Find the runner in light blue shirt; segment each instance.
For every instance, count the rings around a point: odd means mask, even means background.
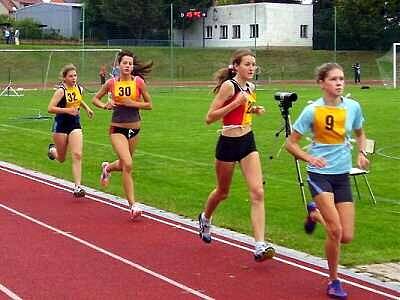
[[[286,149],[297,158],[307,162],[309,188],[315,202],[310,202],[307,206],[308,213],[305,224],[306,233],[312,233],[317,221],[323,225],[327,233],[325,248],[329,269],[329,281],[327,289],[327,295],[334,298],[347,299],[347,292],[343,289],[338,276],[338,270],[340,247],[340,243],[349,243],[353,239],[354,225],[354,207],[348,173],[351,167],[351,149],[349,141],[350,136],[353,130],[359,151],[357,162],[358,167],[365,168],[370,164],[365,153],[366,139],[362,126],[364,120],[359,104],[355,101],[341,96],[344,89],[344,79],[343,68],[335,63],[327,63],[317,68],[317,82],[323,92],[323,96],[312,104],[306,107],[294,124],[292,134],[287,138]],[[307,154],[299,145],[299,142],[304,134],[312,132],[312,143]]]

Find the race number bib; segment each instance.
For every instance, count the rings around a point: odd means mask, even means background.
[[[128,81],[116,81],[115,83],[114,94],[116,103],[117,102],[121,102],[125,99],[128,98],[132,101],[137,101],[136,88],[136,82],[132,80]]]
[[[315,117],[313,125],[314,137],[315,141],[319,143],[328,144],[340,144],[344,143],[345,139],[345,131],[346,111],[344,108],[336,107],[330,107],[322,106],[315,108]]]
[[[66,102],[66,107],[69,108],[79,108],[82,100],[82,96],[78,87],[76,86],[72,87],[70,87],[66,88],[65,92]]]
[[[252,123],[252,112],[251,114],[252,109],[256,102],[256,94],[254,93],[249,93],[251,94],[246,94],[247,101],[245,105],[245,109],[243,119],[242,125],[247,125]]]

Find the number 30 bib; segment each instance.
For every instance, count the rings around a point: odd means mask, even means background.
[[[117,102],[122,102],[124,98],[128,98],[132,101],[137,101],[136,88],[136,82],[132,80],[128,81],[115,81],[114,96],[114,100]]]

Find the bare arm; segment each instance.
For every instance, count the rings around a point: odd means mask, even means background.
[[[241,92],[236,99],[227,105],[223,106],[226,101],[233,96],[234,92],[234,88],[232,82],[227,81],[222,84],[220,89],[210,106],[206,116],[206,124],[210,124],[222,118],[231,111],[243,104],[247,102],[246,96]]]
[[[75,116],[79,114],[79,113],[78,109],[74,108],[65,108],[59,107],[57,106],[60,101],[64,96],[64,91],[61,87],[55,91],[48,105],[48,113],[55,114],[69,114]]]
[[[314,166],[319,168],[324,167],[326,166],[326,162],[324,158],[316,157],[312,156],[300,148],[299,143],[300,139],[301,141],[302,136],[300,133],[294,130],[286,140],[286,150],[297,158],[309,163]]]
[[[107,81],[100,89],[92,99],[92,103],[97,107],[103,109],[112,109],[112,106],[108,103],[109,102],[105,103],[100,100],[108,93],[108,87],[109,81]]]
[[[145,82],[143,82],[141,88],[142,95],[143,101],[133,101],[128,97],[125,98],[123,102],[113,103],[118,106],[118,105],[130,107],[134,107],[139,109],[148,110],[152,110],[152,102],[151,97],[148,91],[147,86]]]
[[[366,136],[364,130],[362,128],[354,130],[355,134],[355,137],[359,152],[358,154],[357,161],[357,166],[360,168],[364,169],[368,168],[369,162],[365,154],[367,153],[365,152],[366,146]]]
[[[92,118],[94,114],[92,109],[82,100],[81,101],[80,106],[85,109],[85,110],[87,114],[90,119]]]

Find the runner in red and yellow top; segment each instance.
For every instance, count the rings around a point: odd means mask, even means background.
[[[61,163],[65,161],[67,149],[70,148],[72,160],[72,171],[75,184],[75,188],[73,193],[75,197],[82,197],[86,194],[81,186],[81,165],[83,142],[83,137],[81,128],[79,111],[81,107],[85,109],[89,118],[93,118],[93,112],[83,100],[82,89],[77,82],[77,73],[75,65],[65,65],[61,71],[62,83],[55,92],[48,106],[48,112],[56,114],[53,127],[53,139],[54,143],[50,144],[48,148],[48,157],[53,160],[55,159]]]
[[[204,211],[199,216],[199,235],[205,243],[211,243],[211,234],[210,230],[211,216],[221,201],[227,198],[230,188],[236,162],[239,163],[248,186],[251,202],[251,219],[255,241],[254,260],[261,261],[273,257],[275,252],[272,246],[265,242],[265,219],[264,196],[263,179],[259,154],[257,150],[251,126],[253,114],[262,115],[265,111],[264,107],[255,105],[255,86],[250,81],[256,72],[256,62],[254,54],[249,49],[240,49],[233,54],[231,64],[228,68],[221,69],[215,74],[218,82],[214,90],[216,95],[210,107],[206,117],[206,123],[209,124],[222,119],[223,127],[216,148],[216,160],[217,186],[210,194],[207,200]]]
[[[130,215],[132,220],[141,215],[141,210],[135,201],[132,174],[132,166],[133,156],[139,137],[139,133],[141,125],[141,118],[139,110],[143,109],[148,110],[152,110],[152,101],[143,77],[151,71],[152,62],[146,63],[140,62],[136,56],[130,51],[121,51],[118,56],[118,61],[120,72],[119,77],[113,77],[106,82],[94,97],[92,101],[94,105],[100,108],[113,111],[112,116],[111,125],[109,131],[111,142],[118,159],[110,163],[104,161],[101,166],[101,174],[100,181],[103,186],[108,186],[112,171],[122,172],[123,186],[130,209]],[[105,103],[100,100],[107,94],[111,94],[111,100]]]

